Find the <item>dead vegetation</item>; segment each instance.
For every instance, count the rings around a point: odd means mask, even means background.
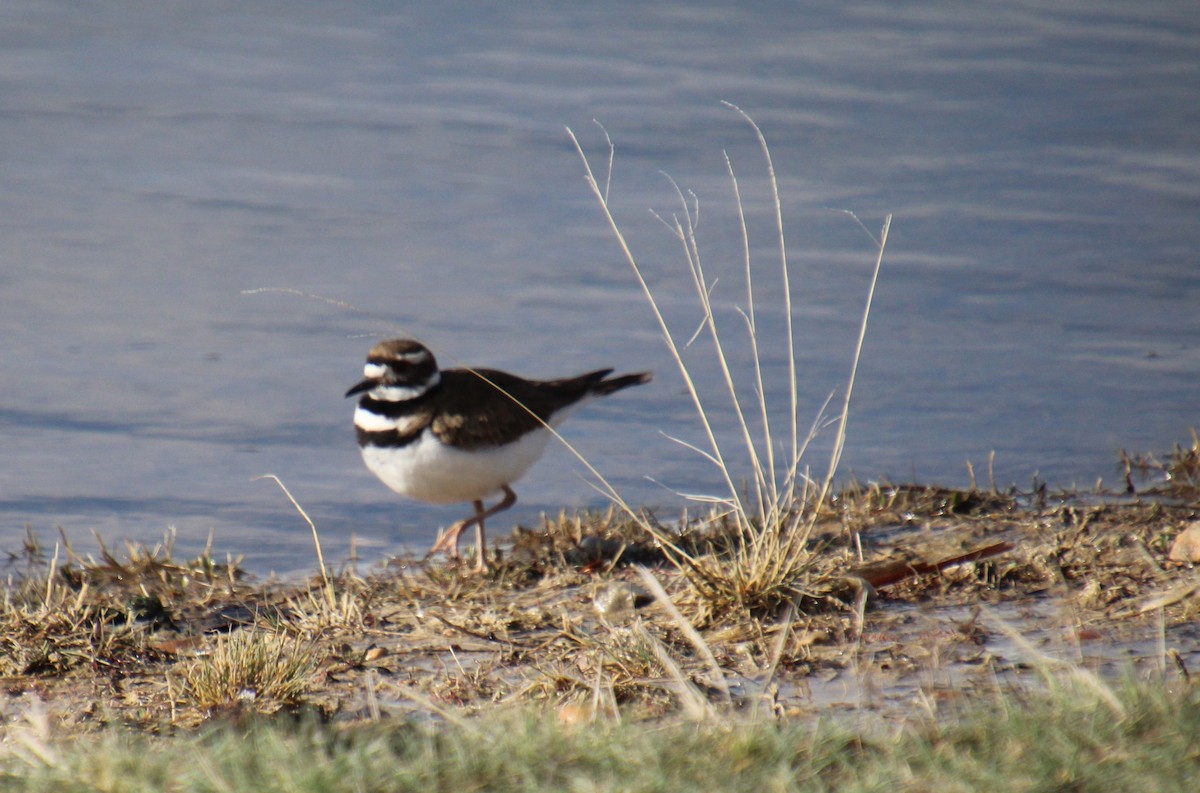
[[[1163,494],[1176,498],[1196,500],[1200,495],[1200,438],[1194,428],[1191,433],[1191,445],[1176,443],[1172,451],[1162,455],[1139,453],[1131,456],[1123,450],[1121,454],[1127,493],[1132,494],[1142,491],[1152,494]],[[1135,480],[1139,480],[1149,486],[1139,488]]]
[[[287,584],[257,582],[208,556],[185,562],[173,560],[170,544],[81,557],[66,548],[49,555],[33,539],[11,563],[0,615],[0,706],[8,713],[34,698],[46,704],[58,730],[71,733],[117,723],[155,732],[189,727],[217,717],[304,712],[348,722],[424,713],[452,719],[499,704],[542,703],[564,719],[653,718],[680,712],[697,719],[736,709],[800,717],[820,704],[887,709],[918,694],[943,702],[1021,671],[1028,662],[1007,640],[1000,619],[1047,651],[1087,658],[1090,646],[1126,646],[1151,666],[1190,670],[1200,658],[1200,643],[1191,627],[1200,608],[1194,594],[1154,600],[1192,580],[1190,570],[1165,562],[1171,540],[1198,510],[1174,501],[1078,497],[1028,507],[1019,495],[913,487],[854,487],[826,501],[809,540],[813,572],[783,609],[755,612],[716,600],[667,557],[658,542],[616,511],[559,517],[518,531],[491,576],[396,558],[366,576],[347,573]],[[660,525],[691,558],[715,568],[727,564],[738,526],[718,516]]]

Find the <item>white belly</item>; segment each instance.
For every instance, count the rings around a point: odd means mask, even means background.
[[[540,429],[527,433],[516,442],[505,446],[464,451],[442,444],[429,432],[422,433],[420,439],[404,447],[395,448],[368,446],[361,448],[366,466],[391,489],[408,497],[432,503],[451,503],[483,499],[519,479],[542,455],[551,436],[547,430]]]

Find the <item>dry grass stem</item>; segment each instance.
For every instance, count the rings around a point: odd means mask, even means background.
[[[865,338],[867,322],[885,250],[890,217],[885,221],[875,264],[828,470],[816,488],[802,462],[808,447],[823,426],[824,405],[806,435],[801,437],[792,294],[780,195],[770,150],[762,131],[747,113],[726,102],[752,128],[764,157],[774,214],[782,282],[781,309],[786,322],[785,344],[788,367],[787,438],[781,441],[772,435],[774,409],[769,403],[761,364],[764,340],[760,338],[755,274],[741,188],[728,154],[725,158],[740,224],[747,307],[738,310],[748,337],[752,360],[753,396],[744,398],[728,343],[729,332],[720,325],[712,298],[717,281],[706,272],[696,232],[699,220],[699,200],[669,177],[679,209],[668,217],[654,213],[677,240],[703,317],[695,333],[706,333],[748,468],[742,473],[716,431],[715,414],[699,391],[700,376],[684,358],[680,337],[671,329],[612,211],[609,196],[614,145],[605,132],[609,171],[602,181],[596,174],[573,131],[567,130],[584,167],[586,179],[649,306],[694,407],[706,441],[703,447],[673,438],[714,464],[724,484],[724,493],[715,496],[683,494],[713,507],[707,524],[726,528],[727,541],[704,549],[682,542],[679,534],[648,524],[644,527],[665,549],[707,602],[709,616],[729,613],[775,613],[822,589],[824,574],[816,571],[810,539],[822,507],[828,501],[844,445],[851,397]],[[786,464],[781,465],[775,454],[780,447],[788,451]],[[753,402],[757,430],[746,406]]]
[[[284,484],[278,477],[272,474],[265,474],[255,477],[255,480],[264,479],[273,480],[285,494],[294,507],[309,526],[311,531],[328,605],[332,609],[336,609],[336,598],[325,561],[318,531],[314,523],[306,512]]]

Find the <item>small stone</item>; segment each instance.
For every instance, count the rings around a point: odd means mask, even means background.
[[[1182,564],[1187,563],[1200,563],[1200,521],[1195,521],[1190,524],[1176,537],[1168,554],[1168,561]]]
[[[567,703],[559,707],[557,711],[557,716],[561,725],[568,727],[572,727],[590,722],[594,720],[594,713],[592,708],[586,705],[579,703]]]
[[[615,581],[598,587],[593,596],[593,605],[597,613],[602,619],[611,620],[621,620],[631,615],[635,609],[640,608],[652,601],[649,595],[641,588],[622,581]]]

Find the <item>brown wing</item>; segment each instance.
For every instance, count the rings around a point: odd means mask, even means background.
[[[543,426],[555,412],[576,402],[591,392],[611,370],[603,370],[561,380],[545,381],[529,381],[500,371],[484,369],[475,372],[455,369],[442,372],[443,405],[432,425],[432,431],[443,441],[467,449],[499,445]]]

